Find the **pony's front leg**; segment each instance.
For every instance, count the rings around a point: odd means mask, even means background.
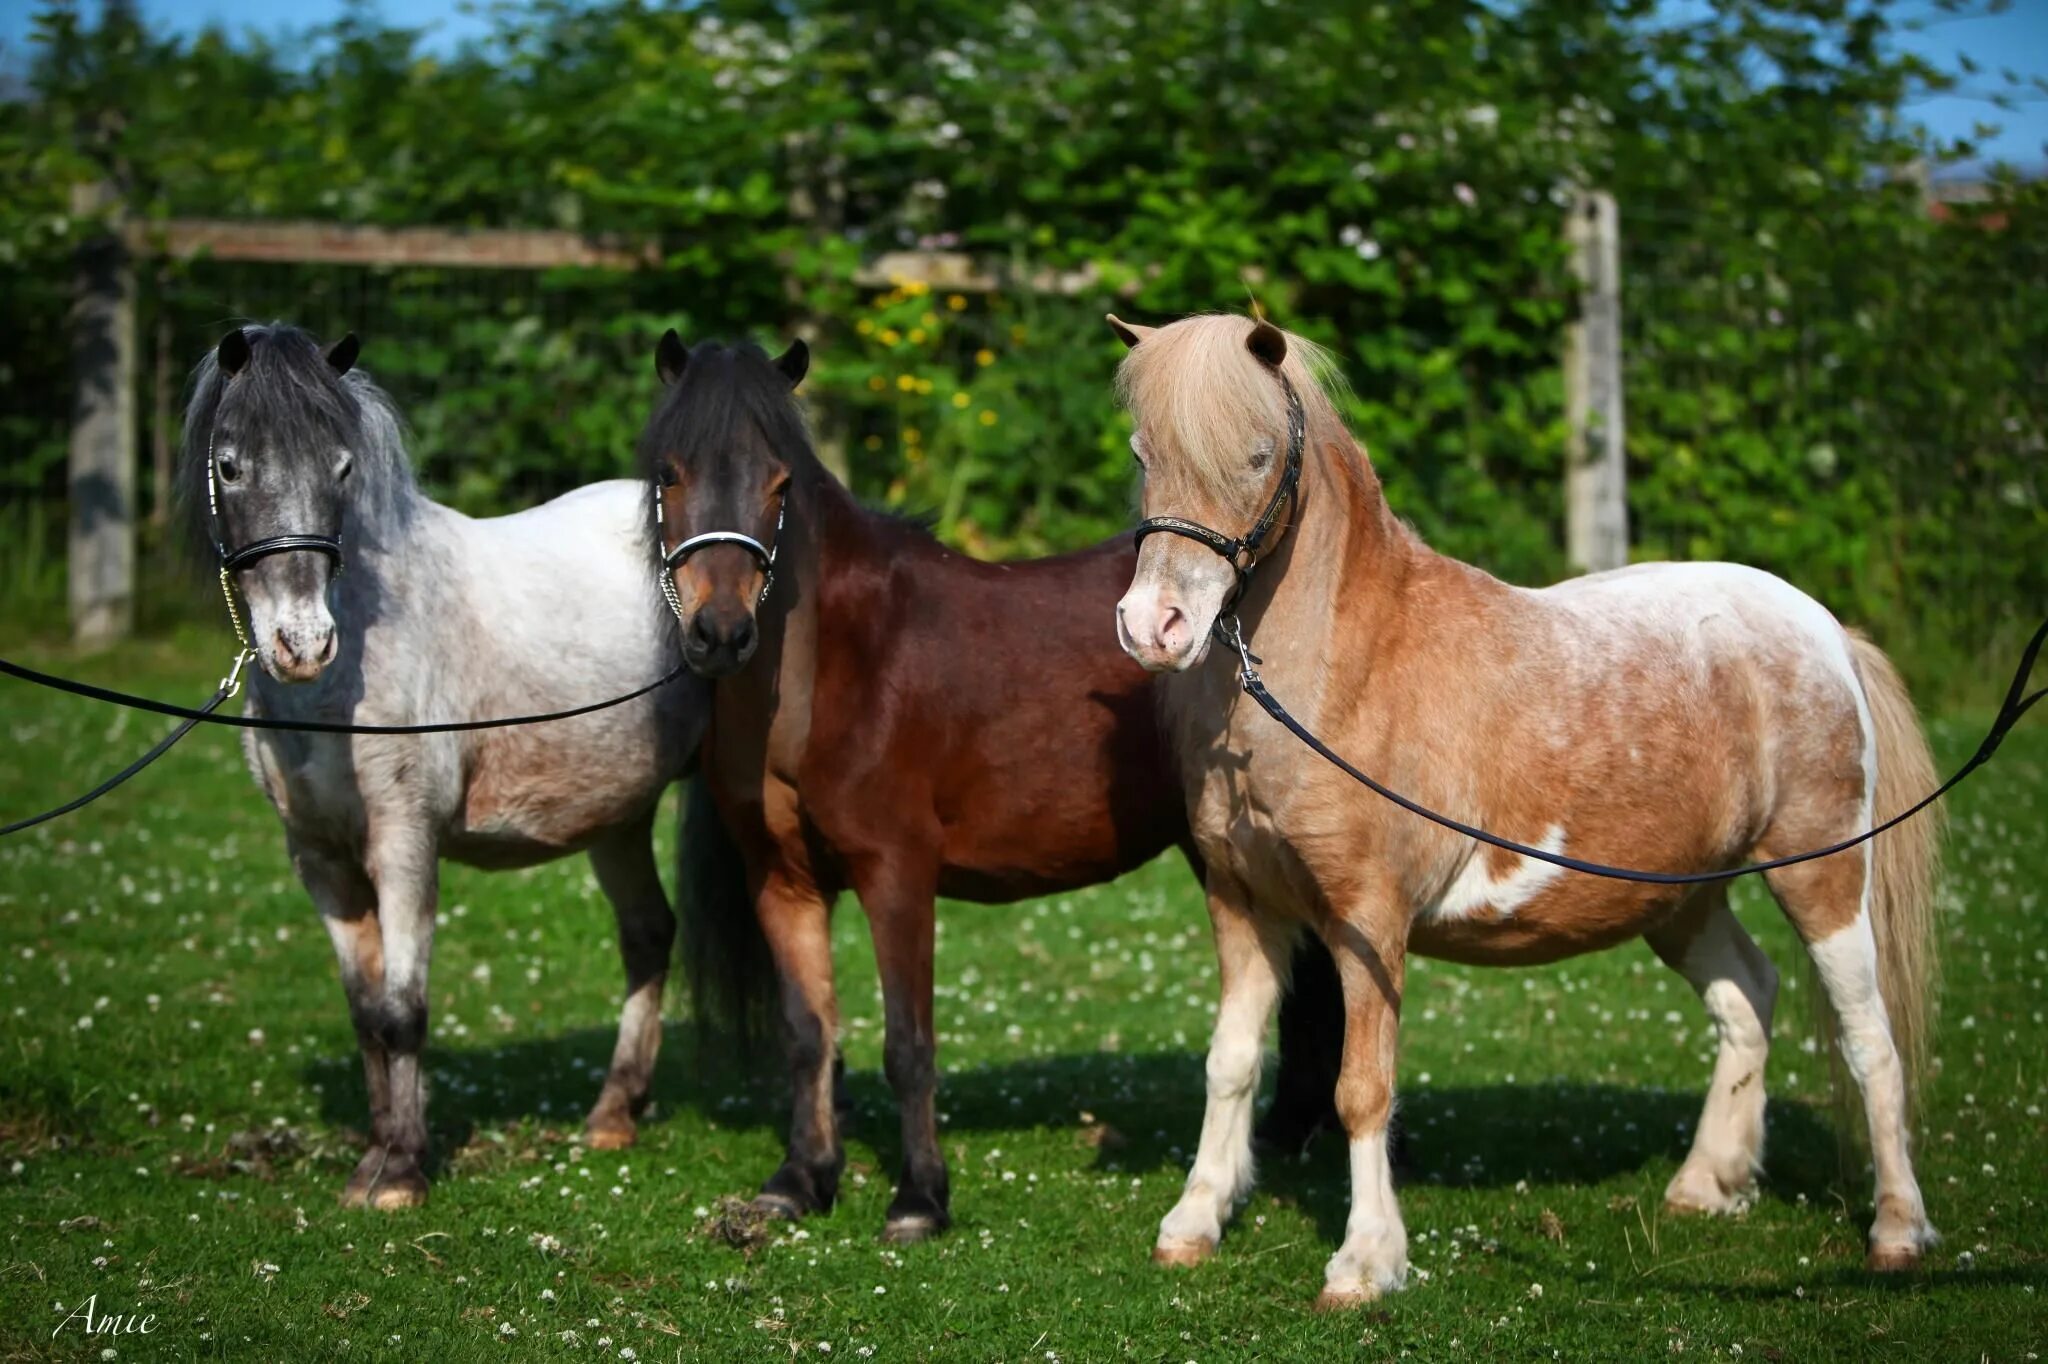
[[[755,1208],[776,1216],[797,1218],[811,1212],[829,1210],[834,1203],[844,1159],[837,1126],[833,1081],[838,1022],[827,901],[811,886],[775,869],[764,878],[755,899],[758,918],[776,965],[780,986],[792,1090],[792,1113],[785,1159],[754,1200]]]
[[[935,868],[912,869],[894,864],[868,868],[857,879],[857,888],[869,921],[884,999],[885,1025],[885,1072],[899,1106],[903,1155],[901,1178],[886,1216],[884,1239],[900,1245],[925,1240],[950,1226],[949,1177],[936,1133],[936,1048],[933,1015],[933,965],[935,926]]]
[[[1326,1284],[1315,1305],[1324,1310],[1356,1306],[1405,1287],[1408,1265],[1406,1232],[1394,1194],[1388,1144],[1397,1051],[1400,1002],[1404,985],[1407,922],[1405,914],[1368,913],[1334,918],[1325,930],[1344,990],[1347,1018],[1336,1105],[1350,1144],[1352,1203],[1344,1241],[1326,1267]]]
[[[677,924],[659,878],[651,844],[652,811],[646,817],[615,829],[592,847],[589,856],[600,884],[615,910],[627,991],[611,1066],[600,1094],[586,1122],[585,1139],[595,1150],[631,1147],[637,1136],[636,1117],[644,1106],[661,1040],[661,999]]]
[[[1219,960],[1220,1000],[1207,1063],[1207,1097],[1199,1146],[1180,1200],[1162,1221],[1152,1258],[1159,1264],[1185,1265],[1200,1262],[1212,1255],[1222,1236],[1222,1226],[1255,1179],[1250,1135],[1264,1040],[1288,958],[1287,935],[1276,925],[1257,920],[1242,887],[1212,868],[1206,893]]]
[[[428,1185],[424,1169],[428,1145],[421,1054],[428,1027],[427,987],[438,889],[438,862],[432,834],[423,827],[371,827],[367,862],[376,887],[384,970],[381,993],[374,1003],[373,1028],[388,1060],[390,1091],[389,1113],[373,1132],[373,1144],[350,1179],[350,1190],[360,1189],[360,1201],[379,1210],[418,1206],[427,1201]]]
[[[337,856],[291,839],[288,848],[292,863],[320,914],[336,954],[340,975],[362,1058],[373,1133],[382,1133],[390,1121],[391,1093],[388,1060],[379,1027],[384,975],[382,942],[375,887],[361,866],[346,856]],[[367,1201],[369,1180],[360,1167],[346,1184],[340,1199],[345,1206],[361,1206]]]

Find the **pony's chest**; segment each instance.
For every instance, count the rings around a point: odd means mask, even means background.
[[[296,832],[328,843],[359,841],[367,819],[356,764],[347,739],[341,736],[282,734],[248,731],[244,737],[244,752],[249,768],[285,824]]]

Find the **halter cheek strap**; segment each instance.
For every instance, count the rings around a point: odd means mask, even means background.
[[[1288,447],[1279,481],[1251,530],[1241,537],[1231,537],[1199,523],[1169,515],[1142,520],[1136,528],[1136,542],[1140,547],[1147,536],[1163,532],[1198,542],[1229,562],[1236,576],[1234,587],[1218,614],[1218,629],[1225,629],[1224,620],[1234,619],[1233,610],[1245,591],[1267,537],[1272,533],[1285,506],[1298,494],[1305,441],[1305,413],[1296,391],[1284,373],[1277,373],[1288,407]]]
[[[674,572],[691,554],[713,545],[730,544],[746,550],[755,560],[765,578],[756,600],[757,607],[766,600],[774,584],[774,572],[780,537],[786,515],[787,493],[779,500],[776,523],[769,544],[765,546],[753,537],[737,531],[710,531],[689,537],[671,549],[666,546],[662,513],[661,486],[658,482],[653,487],[652,512],[658,545],[661,549],[661,562],[657,576],[664,597],[680,624],[685,623],[686,613],[674,583]]]

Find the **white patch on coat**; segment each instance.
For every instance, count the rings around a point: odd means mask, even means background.
[[[1475,842],[1458,872],[1440,896],[1424,912],[1423,918],[1438,922],[1468,917],[1490,910],[1492,917],[1506,919],[1564,874],[1564,868],[1532,858],[1518,856],[1515,865],[1499,877],[1490,870],[1491,848]],[[1534,846],[1551,854],[1562,854],[1565,847],[1565,829],[1560,825],[1552,825]]]

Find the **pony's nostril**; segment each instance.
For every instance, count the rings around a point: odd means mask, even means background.
[[[274,631],[273,642],[274,654],[280,665],[288,668],[296,665],[297,656],[286,635],[282,630]]]
[[[741,620],[732,632],[731,643],[735,652],[743,653],[753,646],[756,636],[756,626],[752,616]]]
[[[693,618],[689,632],[689,640],[692,646],[700,651],[707,651],[715,647],[716,641],[708,620],[701,612]]]
[[[1170,648],[1178,648],[1184,645],[1191,633],[1184,613],[1178,607],[1168,607],[1163,611],[1158,636],[1161,643]]]

